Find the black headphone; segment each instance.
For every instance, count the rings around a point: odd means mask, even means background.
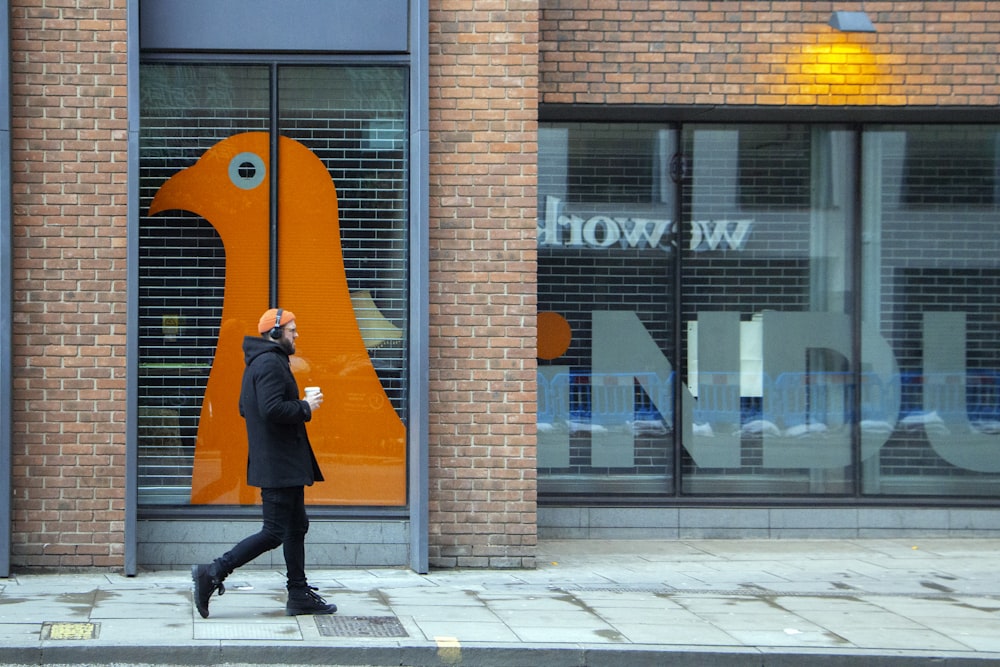
[[[269,332],[270,339],[279,340],[282,336],[282,327],[280,323],[283,313],[283,309],[279,308],[276,313],[275,319],[275,323]]]

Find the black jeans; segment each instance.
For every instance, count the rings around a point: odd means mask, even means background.
[[[263,523],[261,531],[242,540],[216,562],[225,575],[277,546],[282,545],[287,574],[287,585],[289,589],[306,587],[304,539],[310,525],[304,504],[304,487],[261,488]]]

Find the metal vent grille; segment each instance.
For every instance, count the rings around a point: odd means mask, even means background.
[[[409,635],[395,616],[343,616],[329,615],[327,616],[314,616],[319,633],[323,636],[340,637],[405,637]]]

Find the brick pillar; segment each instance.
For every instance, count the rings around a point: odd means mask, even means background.
[[[537,72],[537,2],[433,0],[430,9],[430,560],[431,566],[498,567],[533,567],[536,542],[535,395]]]
[[[13,268],[13,508],[12,565],[16,567],[119,567],[123,565],[125,472],[126,175],[126,3],[113,0],[74,2],[47,0],[11,0]]]

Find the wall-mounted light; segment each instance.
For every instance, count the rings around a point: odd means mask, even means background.
[[[842,32],[876,32],[876,28],[868,16],[864,11],[834,11],[829,21],[830,26]]]

